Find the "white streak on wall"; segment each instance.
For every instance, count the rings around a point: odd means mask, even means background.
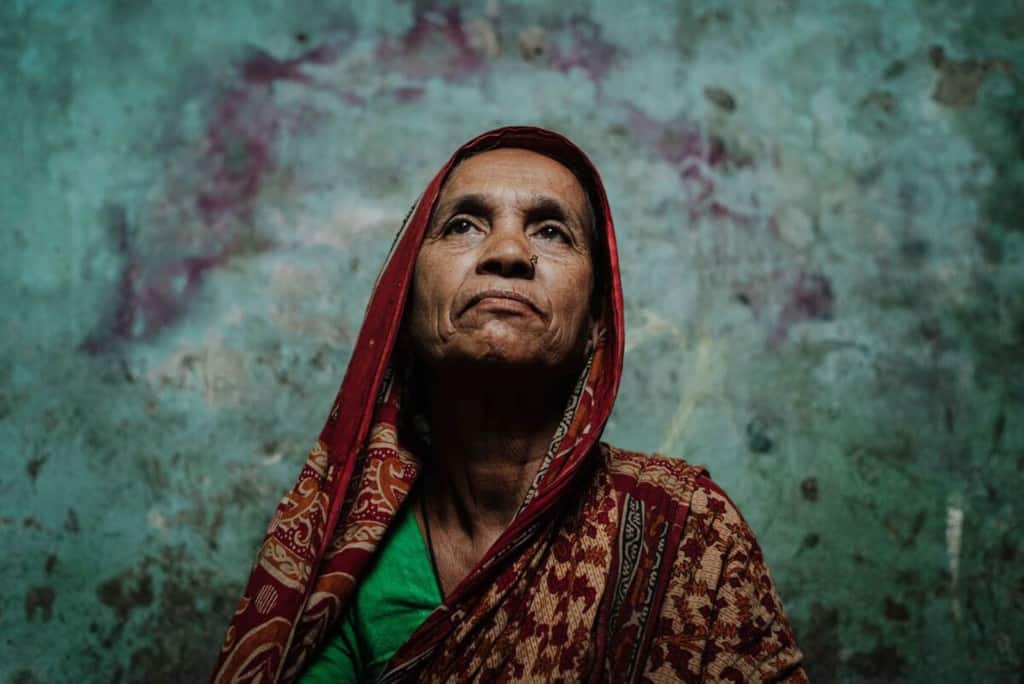
[[[959,621],[960,615],[959,599],[957,590],[959,577],[962,536],[964,513],[959,495],[954,494],[948,499],[946,517],[946,543],[950,574],[950,592],[954,619]]]

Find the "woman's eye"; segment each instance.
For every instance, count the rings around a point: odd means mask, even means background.
[[[553,225],[545,225],[538,230],[536,234],[539,237],[546,240],[554,240],[569,241],[564,231],[558,227]]]
[[[470,221],[463,219],[455,219],[447,224],[444,230],[444,234],[448,234],[465,235],[474,229],[473,225]]]

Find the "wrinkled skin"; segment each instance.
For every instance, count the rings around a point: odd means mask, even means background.
[[[415,266],[408,329],[416,354],[435,370],[459,367],[556,370],[571,373],[578,368],[591,325],[590,304],[594,283],[589,230],[590,210],[585,191],[570,170],[548,157],[524,149],[505,148],[477,154],[463,161],[450,174],[439,197]]]

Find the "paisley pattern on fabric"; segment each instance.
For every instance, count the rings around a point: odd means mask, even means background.
[[[323,558],[319,576],[297,629],[298,646],[291,655],[285,680],[299,675],[310,657],[320,646],[355,588],[355,579],[366,566],[412,487],[419,472],[419,464],[412,454],[398,447],[396,426],[388,423],[379,423],[373,427],[362,464],[362,475],[350,503],[344,507],[347,511]]]
[[[313,448],[295,486],[282,500],[270,524],[265,541],[259,555],[258,565],[277,581],[289,588],[301,590],[310,574],[312,560],[316,553],[328,499],[323,487],[327,458],[323,445],[318,442]]]

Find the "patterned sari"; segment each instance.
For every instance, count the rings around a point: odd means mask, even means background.
[[[607,280],[598,343],[585,364],[545,458],[514,520],[482,559],[391,659],[379,681],[729,681],[804,680],[801,656],[753,534],[727,497],[697,468],[681,460],[622,451],[598,441],[613,405],[622,368],[624,334],[622,297],[613,225],[600,176],[584,153],[559,134],[533,127],[508,127],[484,133],[461,147],[435,176],[407,218],[376,285],[349,367],[326,423],[294,487],[280,502],[261,546],[246,589],[227,632],[213,677],[213,682],[293,682],[326,640],[421,470],[416,438],[402,407],[412,370],[394,351],[417,254],[444,179],[457,162],[474,153],[499,147],[522,147],[550,156],[573,170],[589,193],[602,239],[598,268]]]

